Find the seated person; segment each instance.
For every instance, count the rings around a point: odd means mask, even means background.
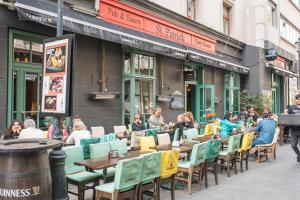
[[[221,137],[224,138],[229,137],[231,135],[234,128],[238,128],[239,126],[239,124],[235,123],[233,123],[234,119],[232,115],[232,113],[228,112],[225,116],[223,120],[222,120],[220,124],[221,126]]]
[[[19,139],[37,138],[44,138],[44,134],[42,130],[36,128],[36,125],[34,120],[32,119],[26,119],[24,122],[24,129],[20,132],[19,137]]]
[[[82,139],[86,139],[91,138],[91,134],[90,133],[86,128],[85,124],[81,121],[75,121],[73,125],[73,131],[66,141],[66,144],[76,144],[74,145],[79,146],[80,144],[80,140]]]
[[[184,127],[189,128],[194,128],[194,118],[192,113],[191,112],[187,112],[183,114],[183,117]]]
[[[273,138],[275,133],[276,126],[275,121],[270,119],[269,117],[269,113],[264,113],[263,116],[263,118],[253,130],[259,132],[259,137],[258,137],[253,140],[252,147],[255,147],[256,145],[263,144],[268,144],[272,143]]]
[[[1,137],[2,140],[13,139],[18,139],[18,137],[23,127],[22,122],[18,120],[14,120],[9,127]]]
[[[134,120],[132,124],[132,131],[141,131],[145,130],[145,129],[144,125],[140,119],[140,115],[139,114],[135,114],[134,116]]]
[[[161,114],[161,108],[157,107],[154,112],[155,113],[151,115],[148,121],[149,127],[150,129],[159,128],[165,125],[164,120]]]

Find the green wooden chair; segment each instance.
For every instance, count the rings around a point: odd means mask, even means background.
[[[177,128],[175,131],[173,141],[179,141],[179,130],[181,129]]]
[[[208,186],[207,175],[208,169],[211,165],[212,169],[212,173],[213,171],[215,178],[215,182],[217,186],[218,182],[218,157],[221,147],[222,144],[221,139],[217,139],[219,140],[212,140],[208,141],[206,149],[205,158],[205,169],[204,173],[205,177],[205,183],[206,189]]]
[[[145,136],[153,136],[156,144],[158,144],[158,140],[157,135],[159,131],[159,129],[157,128],[153,128],[155,129],[147,129],[146,132]]]
[[[183,175],[187,174],[187,178],[181,177],[176,177],[177,180],[185,182],[188,184],[188,191],[190,195],[192,192],[192,186],[191,188],[192,182],[192,178],[194,174],[198,174],[198,182],[201,188],[201,178],[203,173],[205,160],[205,154],[206,150],[207,142],[203,142],[205,143],[195,144],[193,147],[191,155],[190,160],[183,161],[179,161],[178,167],[178,171],[183,173]]]
[[[152,153],[141,156],[143,159],[141,175],[141,180],[139,188],[139,199],[142,200],[142,196],[144,192],[147,194],[151,194],[156,200],[158,197],[158,190],[157,186],[160,175],[160,166],[161,152],[156,152]],[[152,188],[154,192],[149,192]]]
[[[96,191],[96,199],[99,200],[102,198],[111,199],[113,200],[129,198],[130,197],[134,197],[134,199],[138,199],[137,198],[138,187],[141,179],[141,170],[143,158],[139,157],[140,158],[136,158],[124,160],[119,161],[117,165],[116,170],[115,178],[114,182],[99,185],[99,186],[95,187]]]
[[[123,140],[118,140],[114,141],[110,141],[109,143],[111,152],[113,150],[119,151],[118,152],[118,154],[121,155],[126,155],[128,153],[127,148],[127,142]]]
[[[192,139],[196,137],[200,134],[198,134],[198,129],[194,128],[190,129],[183,130],[183,135],[185,138],[186,140],[187,138],[188,143],[199,143],[199,142]]]
[[[233,163],[235,174],[237,174],[237,161],[238,153],[240,146],[241,135],[239,133],[238,135],[234,135],[229,137],[228,147],[227,150],[220,151],[219,154],[218,159],[224,161],[222,162],[226,161],[227,174],[229,178],[230,176],[230,164]]]
[[[108,142],[104,143],[90,144],[90,158],[93,159],[107,159],[108,157],[108,155],[111,149],[110,148],[110,144]],[[95,170],[99,175],[100,173],[105,181],[106,179],[107,178],[114,177],[116,169],[115,167],[110,167],[104,170]]]
[[[67,186],[68,188],[68,184],[76,185],[78,188],[78,193],[74,193],[74,192],[68,190],[68,193],[78,196],[78,200],[84,200],[84,196],[85,190],[89,189],[93,189],[94,195],[95,193],[94,187],[99,184],[99,180],[101,176],[100,174],[92,172],[87,172],[83,166],[78,166],[74,165],[74,162],[85,160],[84,159],[82,146],[70,146],[68,147],[64,147],[63,150],[65,152],[66,156],[65,165],[65,169]],[[91,183],[93,183],[92,187],[86,185]]]

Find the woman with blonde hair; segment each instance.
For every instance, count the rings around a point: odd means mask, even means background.
[[[80,140],[83,139],[91,138],[91,134],[90,133],[86,128],[85,124],[80,120],[76,121],[75,121],[73,125],[73,131],[69,137],[68,138],[66,142],[68,144],[75,144],[77,146],[81,145],[80,144]]]

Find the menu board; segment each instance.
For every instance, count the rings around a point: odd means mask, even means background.
[[[41,106],[41,113],[64,114],[69,114],[69,109],[70,79],[70,66],[72,52],[71,51],[72,40],[71,40],[70,36],[63,36],[61,37],[48,39],[44,41],[44,50],[43,73],[42,91]]]

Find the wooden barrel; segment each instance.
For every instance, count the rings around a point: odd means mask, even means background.
[[[50,169],[47,149],[53,148],[58,146],[60,142],[50,140],[44,141],[40,145],[40,140],[36,139],[30,140],[13,140],[1,141],[0,146],[0,200],[51,200],[52,191],[51,174]]]

